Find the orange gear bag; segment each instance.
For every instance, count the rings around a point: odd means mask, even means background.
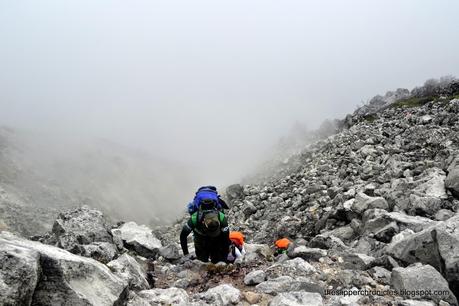
[[[240,247],[242,247],[244,243],[244,235],[240,232],[235,231],[231,231],[229,235],[230,240],[237,246]]]
[[[283,239],[280,239],[275,242],[275,246],[280,249],[287,249],[291,242],[290,240],[286,238],[281,238]]]

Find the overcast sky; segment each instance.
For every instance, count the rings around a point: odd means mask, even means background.
[[[295,120],[313,127],[326,118],[339,118],[354,110],[356,105],[377,94],[401,87],[411,88],[422,84],[426,79],[450,74],[459,76],[459,1],[419,0],[349,1],[273,1],[269,0],[193,1],[93,1],[14,1],[0,0],[0,124],[39,130],[59,132],[69,136],[106,137],[125,144],[144,148],[170,158],[197,164],[204,158],[215,172],[228,171],[235,175],[239,173],[280,136],[288,132]]]

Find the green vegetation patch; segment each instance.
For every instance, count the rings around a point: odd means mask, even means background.
[[[430,96],[428,97],[413,97],[405,99],[400,100],[392,104],[391,107],[402,108],[407,108],[418,107],[426,104],[429,102],[438,100],[437,99],[437,98]]]
[[[363,119],[367,122],[371,123],[375,121],[378,117],[376,114],[370,114],[363,117]]]

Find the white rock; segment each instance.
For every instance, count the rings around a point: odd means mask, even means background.
[[[34,304],[41,305],[51,305],[56,304],[56,301],[64,301],[69,305],[112,305],[121,301],[126,298],[128,283],[112,273],[107,266],[93,259],[75,255],[65,250],[33,241],[26,240],[13,235],[7,232],[2,232],[0,235],[0,249],[9,248],[16,248],[27,249],[39,253],[40,257],[40,266],[42,276],[38,283],[33,296]]]
[[[268,305],[271,306],[299,306],[303,305],[314,306],[323,306],[323,301],[322,296],[318,293],[313,293],[309,292],[299,291],[300,292],[295,292],[281,293],[274,297]]]
[[[266,275],[264,271],[260,270],[254,270],[247,274],[244,278],[244,283],[247,285],[256,285],[266,280]]]
[[[108,263],[107,265],[116,275],[125,280],[129,283],[129,288],[136,290],[145,290],[150,288],[148,281],[146,279],[146,272],[142,268],[138,262],[131,256],[126,253],[116,259]]]
[[[134,299],[132,299],[128,302],[128,306],[145,306],[149,305],[154,306],[161,305],[165,305],[190,306],[190,301],[187,292],[183,289],[173,287],[169,287],[171,288],[163,289],[159,288],[147,290],[142,291],[138,292]]]
[[[30,305],[32,302],[32,298],[39,278],[40,270],[39,262],[40,258],[39,253],[33,250],[23,247],[0,242],[0,305]]]
[[[232,286],[228,284],[223,284],[210,289],[203,293],[199,294],[199,298],[212,305],[219,306],[223,306],[236,304],[240,301],[242,296],[240,291]]]
[[[137,252],[140,256],[148,257],[156,255],[159,251],[162,246],[161,241],[154,236],[151,229],[144,225],[138,225],[134,222],[127,222],[117,229],[112,230],[114,235],[120,235],[127,248],[130,248]]]

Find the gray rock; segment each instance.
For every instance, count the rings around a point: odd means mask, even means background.
[[[252,202],[245,200],[243,203],[243,210],[242,210],[245,216],[248,217],[256,212],[257,212],[257,208]]]
[[[302,291],[315,292],[319,293],[322,295],[324,294],[324,290],[320,285],[308,278],[302,277],[296,277],[295,279],[289,276],[279,276],[281,277],[273,278],[261,283],[256,286],[257,291],[264,293],[269,294],[275,295],[282,292]]]
[[[399,232],[399,228],[396,222],[391,222],[374,233],[374,237],[379,241],[387,243],[391,241],[392,237]]]
[[[177,273],[177,277],[180,278],[175,282],[174,286],[176,287],[185,289],[192,285],[198,284],[201,280],[201,276],[196,272],[187,269]]]
[[[150,228],[144,225],[138,225],[134,222],[127,222],[117,229],[113,229],[112,232],[116,235],[120,235],[126,247],[133,250],[138,254],[144,257],[154,257],[159,251],[162,246],[161,241],[154,236]]]
[[[363,231],[364,234],[367,235],[371,233],[375,234],[385,229],[390,229],[386,227],[393,222],[398,226],[400,231],[407,229],[417,232],[422,230],[435,222],[430,219],[418,216],[410,216],[400,212],[390,212],[382,211],[378,212],[372,219],[372,216],[366,216],[370,219],[365,221]],[[394,230],[396,229],[394,225],[390,225]]]
[[[146,278],[146,271],[143,270],[141,266],[134,258],[129,255],[125,253],[116,259],[108,263],[107,265],[113,273],[128,282],[130,289],[139,291],[142,290],[150,289],[150,286]]]
[[[288,256],[292,258],[298,257],[302,258],[306,260],[318,260],[322,257],[327,256],[327,251],[322,249],[316,248],[311,248],[304,246],[300,246],[293,248],[288,252]]]
[[[391,272],[388,270],[382,267],[377,266],[368,270],[369,274],[371,275],[374,280],[385,285],[389,285],[390,284],[391,276]]]
[[[383,267],[390,271],[399,266],[398,262],[392,257],[388,255],[383,255],[376,258],[371,263],[369,267],[377,267],[375,266]]]
[[[404,300],[398,303],[399,306],[435,306],[437,305],[433,302],[429,301],[409,300]]]
[[[199,298],[207,303],[211,303],[211,305],[219,306],[223,306],[232,305],[239,303],[242,297],[242,295],[240,291],[232,286],[228,284],[223,284],[216,287],[210,289],[203,293],[199,294]]]
[[[343,241],[340,239],[336,237],[332,236],[327,236],[319,234],[312,238],[309,243],[309,247],[314,248],[326,249],[330,249],[342,251],[347,250],[349,247],[345,245]]]
[[[118,253],[118,249],[114,243],[113,237],[110,232],[110,228],[103,214],[97,210],[91,209],[87,206],[82,207],[59,214],[53,225],[52,232],[57,242],[57,246],[75,254],[93,258],[102,262],[106,263],[114,258]]]
[[[242,186],[238,184],[235,184],[228,186],[226,190],[226,196],[230,202],[231,203],[235,201],[235,200],[239,200],[243,199],[244,195],[244,191]]]
[[[79,247],[80,251],[76,253],[82,256],[90,257],[99,261],[103,263],[106,263],[116,257],[119,252],[115,244],[106,242],[93,242],[92,244],[86,245],[80,245]]]
[[[433,121],[431,120],[433,119],[432,116],[428,115],[425,115],[420,118],[420,122],[423,124],[427,124]]]
[[[181,258],[180,250],[178,246],[175,244],[170,244],[168,245],[163,247],[159,249],[159,254],[166,259],[172,261],[177,260]]]
[[[375,259],[374,257],[365,254],[353,253],[349,253],[347,252],[342,255],[343,261],[343,266],[347,269],[362,270],[366,270]]]
[[[187,306],[191,305],[189,297],[186,291],[183,289],[172,287],[165,289],[157,288],[138,292],[136,296],[128,302],[127,306],[152,305],[150,306],[164,305],[168,305]]]
[[[23,239],[3,231],[0,235],[0,243],[1,247],[26,249],[30,251],[38,253],[40,257],[40,262],[41,276],[34,291],[32,304],[37,305],[46,305],[63,304],[64,302],[68,305],[117,305],[122,303],[127,299],[128,284],[110,271],[108,267],[93,259],[79,256],[62,249],[36,242]]]
[[[295,292],[280,293],[269,302],[268,306],[288,306],[301,305],[316,306],[320,306],[324,305],[322,297],[319,293],[315,293],[300,291]]]
[[[455,197],[459,199],[459,165],[455,165],[455,166],[450,168],[447,176],[445,182],[445,187],[452,192]]]
[[[452,210],[444,209],[440,209],[435,215],[435,220],[441,221],[445,221],[454,216],[454,212],[450,211]]]
[[[264,244],[254,244],[246,243],[245,242],[244,247],[246,251],[246,254],[243,259],[245,263],[253,263],[258,261],[262,261],[272,257],[274,255],[272,250],[268,245]]]
[[[388,210],[389,206],[387,202],[384,198],[380,197],[371,197],[362,192],[357,194],[355,198],[355,200],[351,206],[351,210],[359,214],[361,214],[368,209],[378,208]]]
[[[397,234],[392,237],[391,244],[393,244],[402,240],[414,234],[415,232],[413,230],[409,229],[406,229]]]
[[[264,271],[260,270],[254,270],[246,275],[244,278],[244,282],[245,284],[250,286],[252,285],[256,285],[266,280],[266,275]]]
[[[426,176],[413,183],[418,185],[413,189],[413,193],[419,196],[426,197],[439,198],[443,199],[447,197],[445,186],[446,175],[444,171],[438,168],[432,168],[426,171]]]
[[[40,258],[39,253],[33,250],[19,246],[13,245],[0,240],[0,305],[31,305],[33,294],[37,285],[38,280],[40,276],[40,269],[39,262]]]
[[[459,285],[459,257],[456,255],[459,254],[459,216],[458,214],[446,221],[438,222],[430,227],[420,232],[408,236],[402,239],[393,242],[387,246],[386,253],[408,264],[418,262],[428,264],[434,267],[443,274],[450,284],[455,293]]]
[[[396,268],[392,271],[391,280],[392,287],[402,293],[400,295],[414,299],[428,299],[437,302],[441,300],[445,300],[453,304],[457,304],[456,298],[449,288],[447,282],[436,269],[429,265],[416,264],[416,265],[405,268]],[[433,294],[434,291],[444,291],[450,293],[447,295]],[[432,293],[424,292],[419,292],[421,290],[429,291]],[[414,294],[417,290],[419,294]]]
[[[303,259],[299,257],[289,260],[287,260],[284,262],[280,264],[276,264],[268,268],[268,270],[279,265],[287,275],[298,275],[311,274],[316,272],[316,270],[313,266]]]
[[[331,237],[329,236],[335,237],[341,240],[342,241],[347,241],[351,239],[355,236],[355,232],[352,226],[351,225],[348,225],[344,226],[338,227],[330,231],[325,232],[321,233],[321,235]]]
[[[413,214],[418,214],[422,215],[435,216],[436,212],[440,210],[442,205],[442,199],[437,197],[422,197],[412,194],[409,198],[409,212]]]

